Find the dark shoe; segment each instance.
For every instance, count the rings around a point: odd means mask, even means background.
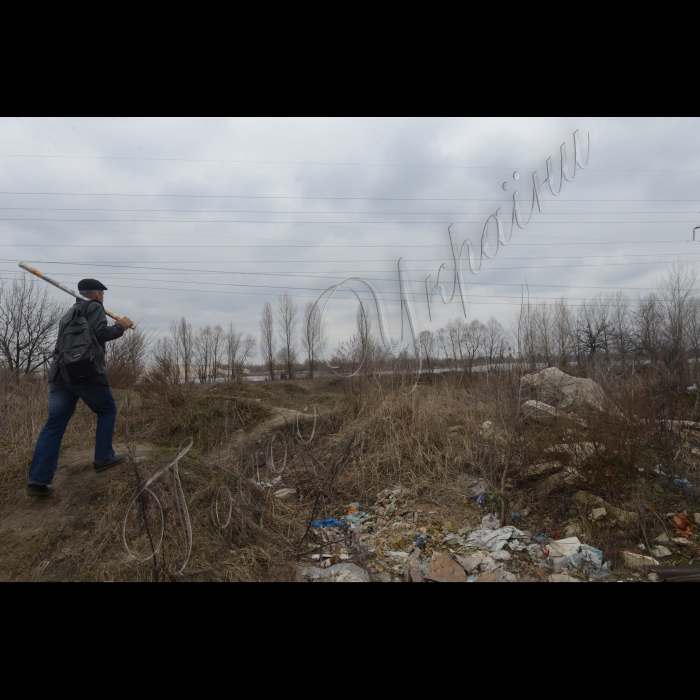
[[[123,462],[126,458],[126,454],[120,453],[122,454],[115,454],[114,457],[109,460],[100,463],[94,462],[93,465],[96,473],[101,473],[110,469],[118,465]]]
[[[36,497],[47,497],[53,494],[53,487],[49,485],[42,485],[30,483],[26,489],[26,495]]]

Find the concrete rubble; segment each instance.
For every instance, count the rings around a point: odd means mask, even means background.
[[[548,423],[555,419],[560,417],[559,411],[555,408],[549,405],[539,401],[530,400],[525,402],[523,405],[523,416],[527,419],[544,423]]]
[[[556,368],[551,367],[529,375],[525,375],[521,381],[521,387],[525,392],[529,391],[535,394],[538,400],[559,411],[568,410],[585,404],[602,410],[604,394],[600,386],[594,380],[573,377]]]

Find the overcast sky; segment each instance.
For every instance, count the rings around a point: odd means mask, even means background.
[[[508,235],[514,190],[529,215],[534,171],[545,181],[547,158],[551,156],[558,188],[561,144],[566,142],[570,174],[574,163],[573,131],[579,130],[584,151],[590,132],[591,160],[554,198],[546,184],[540,191],[543,213],[536,211],[527,229],[515,228],[510,245],[484,261],[481,274],[473,276],[464,257],[469,320],[495,317],[507,326],[527,281],[532,299],[570,298],[571,303],[620,288],[633,298],[650,290],[672,260],[700,261],[691,233],[700,222],[700,119],[677,118],[408,118],[10,118],[0,118],[0,276],[11,279],[21,259],[75,289],[81,277],[98,277],[108,288],[104,306],[164,333],[171,319],[183,316],[195,327],[233,322],[237,329],[257,335],[261,305],[288,289],[302,308],[331,286],[353,276],[371,280],[384,295],[392,335],[399,335],[397,262],[403,258],[421,329],[435,330],[462,311],[457,302],[445,307],[436,296],[429,321],[424,279],[448,263],[442,281],[452,281],[448,230],[452,223],[455,243],[470,240],[478,251],[484,223],[500,206]],[[327,319],[332,341],[348,333],[354,319],[354,301],[341,299],[328,306]]]

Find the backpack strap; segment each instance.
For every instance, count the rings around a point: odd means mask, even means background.
[[[77,317],[84,316],[82,317],[87,317],[87,310],[90,304],[94,302],[98,304],[97,300],[92,299],[90,300],[85,300],[81,307],[79,306],[74,310],[72,318],[73,320]]]

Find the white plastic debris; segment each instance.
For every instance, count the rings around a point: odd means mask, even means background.
[[[640,569],[650,566],[658,565],[659,563],[657,560],[651,557],[645,556],[630,552],[624,551],[622,555],[625,564],[631,568]]]
[[[577,537],[573,537],[565,539],[550,542],[546,545],[550,554],[550,559],[553,566],[558,568],[567,566],[569,557],[580,550],[582,544]]]
[[[487,514],[482,520],[482,527],[487,530],[496,530],[500,528],[501,522],[499,518],[493,514]]]
[[[516,528],[511,526],[506,527],[494,530],[486,529],[478,529],[472,532],[466,541],[465,546],[474,546],[481,549],[486,549],[492,551],[498,551],[502,549],[510,539],[515,537],[524,538],[524,533]]]

